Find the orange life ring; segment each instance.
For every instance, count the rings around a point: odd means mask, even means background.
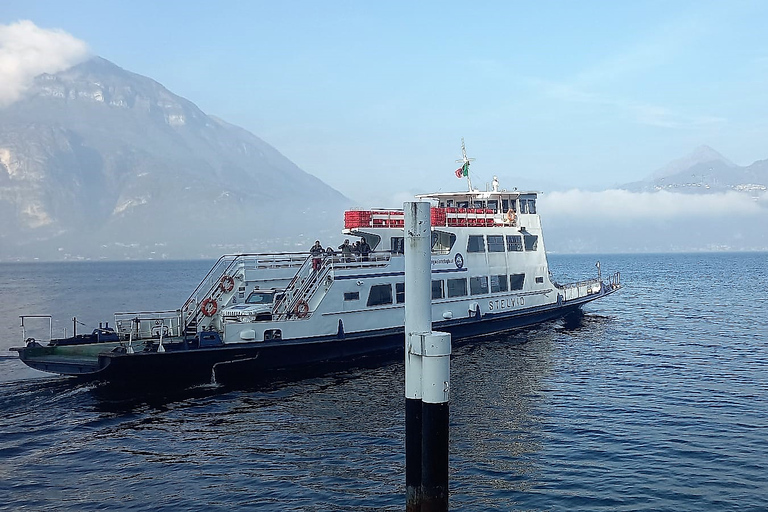
[[[216,300],[212,298],[206,298],[201,304],[201,310],[204,315],[208,317],[212,316],[216,313],[218,309],[218,305]]]
[[[506,215],[507,221],[512,224],[514,224],[515,220],[515,213],[511,208],[507,211]]]
[[[294,308],[294,312],[298,318],[302,318],[306,317],[309,311],[308,303],[304,300],[299,300]]]
[[[235,284],[233,277],[228,275],[224,275],[221,279],[219,286],[222,292],[228,293],[233,290]]]

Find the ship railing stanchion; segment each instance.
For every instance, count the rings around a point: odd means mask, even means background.
[[[449,414],[448,401],[450,385],[450,363],[451,343],[450,333],[432,332],[431,277],[431,231],[430,204],[425,202],[405,202],[404,206],[405,218],[405,380],[406,416],[405,420],[406,492],[406,508],[408,512],[423,511],[448,511],[448,482]]]

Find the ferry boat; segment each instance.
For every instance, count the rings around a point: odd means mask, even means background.
[[[353,209],[345,212],[343,236],[365,242],[371,250],[359,252],[236,254],[221,257],[181,307],[170,311],[116,312],[112,329],[107,325],[109,336],[91,335],[44,342],[26,337],[25,322],[40,315],[21,317],[23,346],[14,349],[28,366],[47,372],[108,381],[211,381],[212,375],[218,380],[256,377],[268,371],[355,360],[403,351],[404,342],[405,262],[403,209]],[[462,147],[463,157],[456,176],[467,178],[467,191],[417,195],[417,200],[431,202],[432,260],[432,328],[451,333],[454,340],[482,336],[536,324],[578,312],[583,305],[621,289],[618,271],[603,279],[599,266],[597,277],[564,285],[551,281],[535,192],[501,189],[496,177],[488,191],[473,189],[468,171],[470,160]]]

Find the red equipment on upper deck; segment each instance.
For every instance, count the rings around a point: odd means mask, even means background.
[[[495,213],[493,209],[483,208],[431,207],[431,226],[463,227],[478,227],[491,226],[504,223],[503,216]],[[404,228],[404,212],[400,210],[383,210],[351,210],[345,211],[345,229],[368,228]]]

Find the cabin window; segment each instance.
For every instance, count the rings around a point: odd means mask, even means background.
[[[501,201],[502,207],[502,212],[504,213],[508,210],[510,206],[509,205],[510,201],[507,199],[502,199],[502,203]]]
[[[458,297],[467,295],[467,284],[465,278],[458,279],[447,279],[447,287],[448,297]]]
[[[488,280],[487,276],[478,276],[476,277],[470,277],[470,291],[471,295],[488,294]]]
[[[478,209],[484,209],[485,207],[485,202],[483,201],[474,201],[473,206],[473,208]]]
[[[487,235],[488,252],[505,252],[504,243],[504,237],[501,235]]]
[[[526,251],[536,251],[537,247],[538,235],[530,235],[526,234],[523,238]]]
[[[440,299],[444,298],[444,294],[443,281],[441,280],[433,280],[431,283],[432,295],[432,299]]]
[[[446,207],[453,207],[454,203],[455,202],[451,199],[448,199],[446,203]]]
[[[507,246],[507,250],[511,252],[518,252],[523,250],[522,237],[519,235],[506,235]]]
[[[506,275],[490,275],[490,290],[492,293],[501,292],[506,292],[508,289],[508,281]]]
[[[394,254],[404,254],[404,237],[391,237],[391,252]]]
[[[527,214],[528,212],[527,204],[527,200],[523,199],[521,199],[520,202],[520,213],[523,214]]]
[[[535,278],[535,282],[540,284],[544,282],[544,281],[543,277],[538,276]]]
[[[536,203],[535,199],[529,199],[528,202],[528,212],[531,214],[536,214]]]
[[[432,242],[432,252],[436,254],[449,254],[456,240],[456,235],[452,233],[443,231],[437,230],[433,231],[431,236]]]
[[[381,238],[379,235],[368,233],[363,233],[359,235],[364,238],[371,248],[371,252],[375,251],[381,242]]]
[[[470,235],[468,238],[467,252],[473,252],[475,253],[480,252],[485,252],[484,236],[480,235]]]
[[[392,289],[391,284],[385,284],[381,285],[375,285],[371,286],[367,303],[367,306],[374,306],[388,304],[392,304]]]
[[[345,292],[344,295],[344,301],[354,301],[359,300],[359,292],[355,291],[357,292]]]
[[[487,203],[487,208],[491,209],[495,214],[498,210],[498,201],[496,200],[489,200]]]
[[[510,275],[509,286],[510,291],[520,290],[523,289],[525,278],[525,274],[523,273],[521,274],[514,274]]]
[[[396,303],[400,304],[405,302],[405,283],[396,283],[395,288],[396,299]]]

